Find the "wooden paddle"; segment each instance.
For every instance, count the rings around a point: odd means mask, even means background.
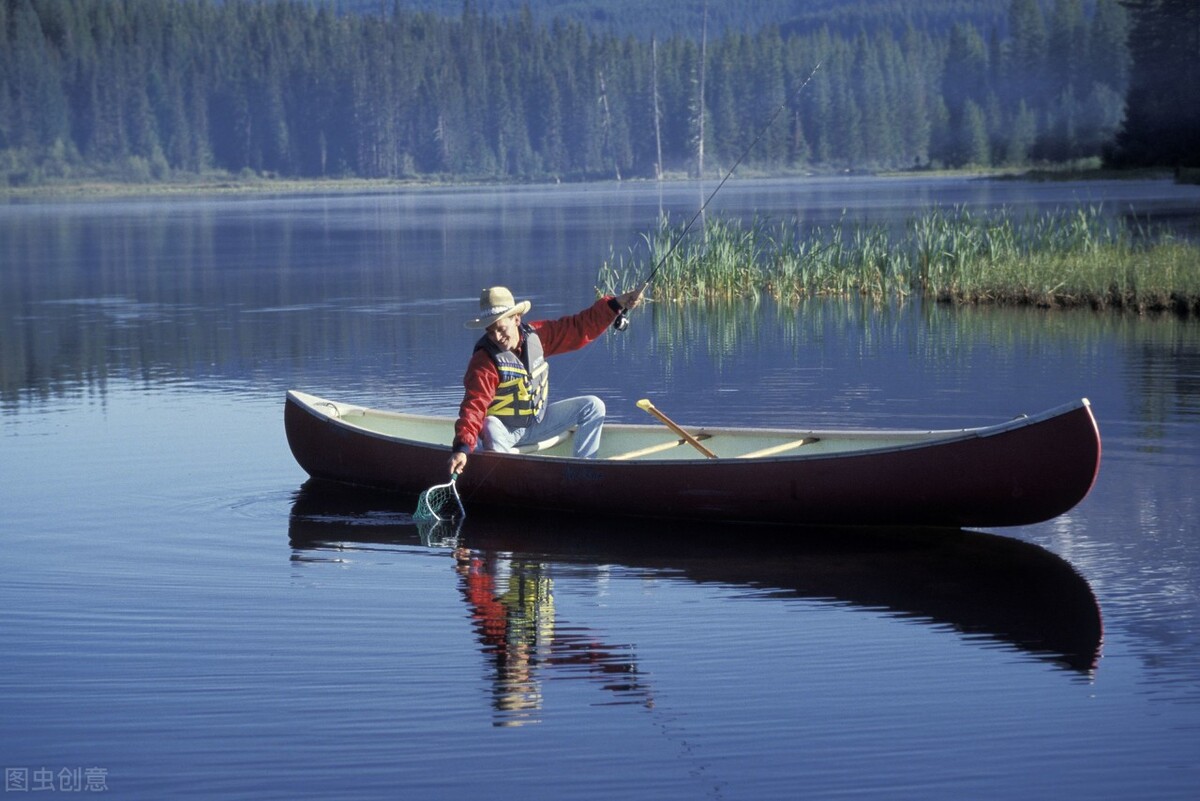
[[[717,455],[706,447],[695,437],[687,432],[655,407],[648,399],[640,399],[636,405],[654,416],[691,445],[709,458],[716,459]]]

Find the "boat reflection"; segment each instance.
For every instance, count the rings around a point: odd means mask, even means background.
[[[596,633],[555,621],[552,587],[554,573],[575,566],[622,565],[704,583],[747,586],[770,595],[825,600],[843,606],[848,604],[951,628],[968,638],[1006,644],[1070,671],[1088,675],[1096,668],[1103,636],[1100,610],[1089,585],[1066,561],[1040,547],[1011,538],[971,531],[918,529],[800,529],[683,523],[582,522],[557,516],[494,514],[480,508],[464,522],[419,529],[403,511],[412,507],[409,497],[310,481],[296,493],[288,530],[293,547],[301,551],[337,543],[388,543],[453,548],[462,594],[469,606],[481,647],[495,666],[496,712],[522,711],[535,718],[539,699],[538,671],[557,668],[584,669],[623,702],[652,705],[651,692],[639,675],[632,645],[605,645]],[[390,510],[385,525],[378,524],[381,509]]]
[[[459,525],[452,523],[414,523],[408,514],[394,511],[401,503],[398,496],[309,481],[297,492],[290,517],[289,534],[296,560],[315,561],[311,549],[367,544],[419,545],[451,550],[458,584],[491,675],[495,726],[510,726],[539,722],[542,703],[542,679],[589,679],[611,695],[605,704],[635,704],[650,708],[654,702],[648,686],[640,674],[632,645],[610,643],[592,629],[565,623],[556,616],[553,575],[554,559],[543,555],[515,553],[499,547],[478,548],[468,545]]]
[[[537,721],[542,699],[540,679],[543,673],[559,678],[580,676],[597,682],[613,695],[611,703],[628,703],[652,707],[653,697],[639,673],[632,646],[606,643],[593,630],[576,626],[565,627],[556,617],[550,563],[496,551],[459,547],[454,550],[461,591],[467,604],[481,648],[493,670],[493,701],[495,726],[512,726]]]

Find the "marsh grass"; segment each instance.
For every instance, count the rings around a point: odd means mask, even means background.
[[[1032,305],[1043,307],[1083,306],[1200,314],[1200,246],[1102,215],[1097,206],[1019,217],[1007,211],[980,216],[964,209],[934,209],[908,220],[901,229],[841,222],[800,235],[798,222],[769,223],[757,218],[747,224],[714,218],[706,222],[702,232],[681,241],[654,276],[654,298],[679,301],[731,299],[765,295],[786,301],[825,296],[859,296],[881,301],[914,296],[949,303]],[[653,234],[645,236],[645,248],[631,248],[628,254],[610,257],[600,269],[599,286],[606,292],[639,284],[664,257],[682,229],[663,218]]]

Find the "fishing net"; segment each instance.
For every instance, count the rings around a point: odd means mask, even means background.
[[[415,522],[422,545],[431,548],[446,548],[453,549],[458,547],[462,520],[423,520]]]
[[[461,502],[456,486],[457,474],[454,474],[449,483],[433,486],[420,493],[418,497],[416,510],[412,518],[417,521],[438,521],[460,519],[465,519],[465,510]]]

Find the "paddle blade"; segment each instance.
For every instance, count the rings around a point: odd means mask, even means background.
[[[420,493],[418,497],[416,510],[412,518],[417,521],[439,521],[460,519],[465,519],[465,511],[456,488],[456,481],[457,475],[454,475],[449,483],[433,486]]]

